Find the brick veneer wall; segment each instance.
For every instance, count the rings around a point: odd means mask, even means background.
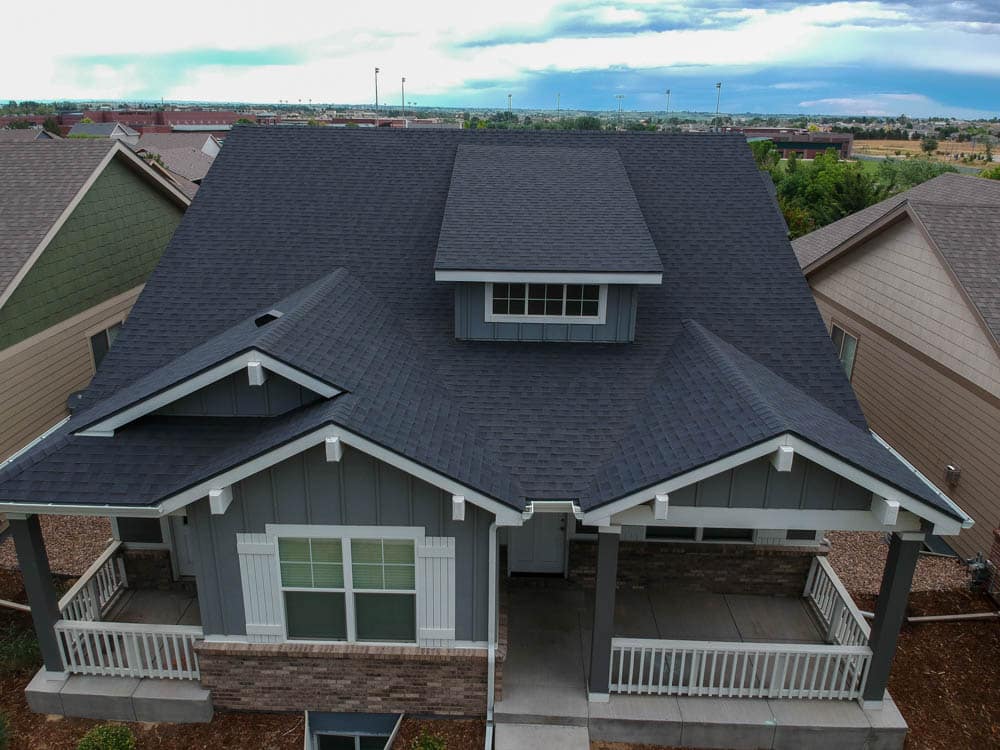
[[[675,589],[730,594],[745,593],[801,597],[813,556],[828,552],[827,547],[774,547],[745,544],[713,544],[646,542],[622,542],[619,547],[618,566],[618,587],[636,589],[667,585]],[[575,540],[570,543],[568,579],[593,588],[597,559],[597,543],[591,541]]]
[[[480,717],[485,713],[488,657],[486,649],[440,649],[350,644],[250,644],[215,642],[202,642],[197,645],[202,685],[211,690],[214,707],[227,710],[316,711],[408,713],[427,715]]]

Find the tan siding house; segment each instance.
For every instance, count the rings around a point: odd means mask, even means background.
[[[948,542],[965,558],[990,551],[994,531],[1000,524],[1000,349],[995,311],[1000,285],[1000,185],[987,180],[948,174],[811,234],[793,243],[826,324],[838,347],[870,427],[976,520],[976,526]]]
[[[89,382],[176,227],[189,200],[124,147],[113,142],[0,144],[0,413],[0,461],[7,458],[68,415],[67,398]]]

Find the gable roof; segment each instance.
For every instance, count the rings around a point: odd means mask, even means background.
[[[139,132],[119,122],[99,123],[88,123],[78,122],[72,126],[68,134],[70,136],[110,137],[117,132],[125,136],[138,136]]]
[[[117,466],[117,448],[152,465],[156,451],[129,447],[149,438],[150,416],[123,427],[110,440],[74,434],[126,393],[143,392],[186,359],[242,334],[246,321],[286,299],[301,297],[301,316],[282,325],[273,355],[338,385],[341,394],[269,420],[265,435],[183,461],[202,464],[189,474],[206,478],[220,466],[295,439],[319,424],[333,425],[518,509],[531,499],[573,498],[589,509],[702,460],[712,452],[687,443],[688,436],[718,452],[749,444],[771,430],[796,429],[816,445],[832,445],[843,436],[829,432],[832,414],[858,450],[841,455],[944,514],[960,517],[931,490],[915,484],[869,445],[875,445],[742,136],[658,134],[236,128],[173,239],[73,418],[58,432],[0,472],[0,500],[74,503],[80,494],[69,480],[83,472],[111,496],[149,505],[162,490],[139,491]],[[616,151],[663,268],[663,284],[639,289],[635,342],[628,344],[459,341],[454,336],[453,284],[434,281],[434,266],[456,158],[462,146],[568,149]],[[762,407],[793,393],[804,404],[795,413]],[[678,371],[681,355],[701,359],[706,378]],[[766,394],[715,400],[744,381]],[[713,375],[712,356],[734,360],[727,381]]]
[[[574,148],[559,146],[480,145],[459,144],[455,156],[434,264],[435,271],[601,272],[615,274],[660,274],[664,270],[617,150],[609,147]]]
[[[196,182],[202,180],[206,176],[214,161],[214,157],[210,156],[199,149],[187,147],[154,150],[152,152],[158,155],[167,169],[189,181]]]
[[[1000,342],[1000,203],[1000,181],[946,173],[795,240],[792,244],[800,264],[807,275],[866,239],[870,231],[877,230],[905,212],[918,222],[951,271],[993,337]]]
[[[0,143],[0,307],[4,304],[66,218],[107,163],[117,154],[125,154],[126,150],[114,140],[66,140],[12,144]],[[137,157],[127,152],[133,163],[179,202],[186,206],[189,201],[182,193],[149,170]]]
[[[0,128],[0,143],[19,143],[39,141],[58,140],[58,137],[40,128],[20,128],[16,129],[6,128]]]
[[[208,133],[186,133],[175,132],[171,133],[142,133],[136,145],[139,148],[143,148],[158,153],[162,150],[166,150],[178,148],[192,148],[201,150],[209,140],[214,139],[214,136]]]

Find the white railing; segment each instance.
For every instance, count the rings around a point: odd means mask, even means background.
[[[697,696],[767,698],[856,699],[863,693],[872,652],[865,646],[846,646],[692,641],[613,638],[609,688],[612,693]]]
[[[58,602],[61,616],[64,620],[83,621],[100,621],[115,602],[120,594],[127,586],[127,579],[123,560],[118,553],[122,545],[121,541],[113,541]]]
[[[195,642],[203,638],[203,631],[201,627],[59,620],[54,627],[66,670],[70,673],[92,675],[126,677],[142,677],[199,680],[200,674],[197,655],[194,648]]]
[[[846,646],[867,646],[870,630],[861,613],[825,557],[816,556],[813,560],[803,595],[814,606],[814,611],[824,630],[824,634],[828,643]]]

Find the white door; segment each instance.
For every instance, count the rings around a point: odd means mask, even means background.
[[[565,569],[565,541],[566,515],[557,513],[537,513],[520,527],[509,527],[508,532],[508,572],[555,573],[563,573]]]
[[[195,541],[193,531],[189,525],[187,517],[170,516],[172,543],[172,553],[175,557],[179,576],[196,576],[195,559]]]

